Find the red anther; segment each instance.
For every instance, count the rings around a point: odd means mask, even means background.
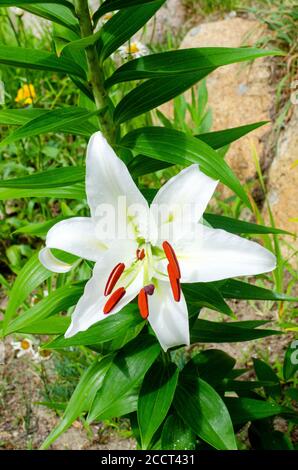
[[[138,298],[138,305],[141,316],[143,319],[147,319],[149,315],[148,298],[147,292],[146,292],[145,288],[142,288],[139,293]]]
[[[137,249],[136,254],[138,260],[143,260],[145,256],[145,250],[143,249]]]
[[[125,295],[126,291],[124,287],[120,287],[112,294],[104,306],[103,310],[104,314],[106,314],[110,313],[113,308],[117,305],[124,295]]]
[[[125,264],[124,263],[120,263],[116,265],[109,276],[108,280],[105,287],[104,294],[106,296],[110,295],[110,294],[112,291],[123,272],[125,268]]]
[[[180,280],[176,277],[175,273],[171,264],[168,264],[167,269],[171,287],[174,299],[177,302],[179,302],[181,297],[181,291]]]
[[[177,279],[180,279],[181,277],[181,273],[178,261],[174,250],[172,246],[166,241],[164,241],[162,245],[166,256],[172,268],[174,274]]]

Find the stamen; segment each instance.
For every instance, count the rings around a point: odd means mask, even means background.
[[[108,280],[105,287],[104,294],[106,296],[110,295],[110,294],[112,291],[123,272],[125,268],[125,264],[124,263],[120,263],[116,265],[109,276]]]
[[[140,313],[143,319],[147,319],[149,315],[148,298],[147,292],[146,292],[145,288],[142,288],[139,293],[138,298],[138,305]]]
[[[148,284],[150,285],[146,285],[144,288],[145,292],[146,290],[147,295],[151,295],[149,296],[153,295],[155,288],[156,287],[152,284]]]
[[[176,276],[174,269],[173,271],[173,266],[170,264],[168,264],[167,269],[171,287],[174,299],[177,302],[179,302],[181,297],[181,290],[180,281]]]
[[[174,250],[172,246],[166,241],[164,241],[162,245],[166,256],[172,268],[174,274],[177,279],[180,279],[181,277],[181,273],[178,261]]]
[[[104,314],[106,314],[110,313],[113,308],[117,305],[124,295],[125,295],[126,291],[124,287],[120,287],[112,294],[104,306],[103,310]]]
[[[136,254],[138,260],[143,260],[145,256],[145,250],[143,249],[137,249]]]

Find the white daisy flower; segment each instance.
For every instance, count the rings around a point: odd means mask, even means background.
[[[35,353],[34,353],[32,341],[30,339],[26,338],[23,339],[19,341],[13,342],[11,344],[14,350],[17,351],[17,358],[19,358],[27,354],[31,354],[34,356]]]
[[[38,348],[38,351],[34,352],[33,357],[34,361],[38,363],[45,361],[46,361],[51,358],[52,354],[50,350]]]
[[[120,56],[125,59],[129,59],[130,58],[135,59],[149,54],[149,49],[144,44],[137,40],[136,40],[124,45],[123,45],[118,49],[119,53]]]

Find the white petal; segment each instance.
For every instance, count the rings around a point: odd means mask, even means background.
[[[88,217],[75,217],[58,222],[49,231],[46,238],[46,244],[47,248],[54,248],[62,250],[82,258],[93,261],[97,261],[102,255],[103,251],[107,248],[101,241],[96,238],[95,231],[95,225],[92,219]]]
[[[202,216],[211,198],[218,183],[218,181],[212,179],[201,172],[198,165],[194,164],[183,170],[177,175],[173,177],[159,190],[152,203],[150,211],[159,229],[158,240],[178,240],[183,237],[184,233],[188,233],[193,223],[197,223]],[[158,207],[160,211],[157,213]]]
[[[120,262],[124,262],[127,267],[131,262],[132,252],[135,256],[136,243],[133,243],[134,248],[132,250],[132,243],[128,242],[124,242],[116,245],[114,249],[109,249],[95,265],[91,279],[86,284],[83,296],[80,299],[72,315],[72,321],[70,326],[66,332],[64,337],[70,337],[81,331],[85,331],[92,325],[97,322],[106,318],[110,315],[118,312],[136,296],[143,285],[143,271],[141,268],[138,273],[134,273],[136,277],[126,290],[126,294],[124,296],[109,314],[103,314],[103,308],[108,299],[104,294],[105,285],[113,268]],[[114,291],[122,285],[124,273],[120,278],[117,284],[114,288]]]
[[[190,341],[189,336],[189,327],[187,306],[182,292],[179,303],[174,300],[169,282],[158,281],[158,284],[152,296],[148,296],[149,312],[148,320],[156,335],[162,347],[165,351],[172,347],[182,345],[189,345]]]
[[[72,269],[73,265],[71,264],[66,263],[56,258],[51,252],[49,248],[43,248],[39,253],[39,258],[40,262],[44,265],[44,267],[50,271],[57,273],[64,273],[68,272]]]
[[[90,138],[87,150],[86,173],[86,193],[92,216],[98,224],[103,215],[110,209],[114,215],[116,229],[113,238],[127,238],[121,231],[126,229],[128,222],[128,214],[133,216],[141,236],[142,235],[146,238],[148,226],[148,217],[149,209],[148,204],[134,182],[126,166],[117,156],[112,148],[103,136],[101,132],[97,132]]]
[[[197,242],[185,242],[184,247],[182,242],[175,247],[181,271],[182,278],[181,282],[206,282],[219,280],[237,276],[254,275],[271,271],[276,267],[276,258],[272,253],[257,243],[227,232],[223,230],[210,228],[199,224],[198,237]]]

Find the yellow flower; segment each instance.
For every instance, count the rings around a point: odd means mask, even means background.
[[[23,105],[28,105],[32,104],[34,99],[36,96],[35,89],[33,85],[31,84],[24,84],[18,91],[15,100],[15,102],[20,103]]]

